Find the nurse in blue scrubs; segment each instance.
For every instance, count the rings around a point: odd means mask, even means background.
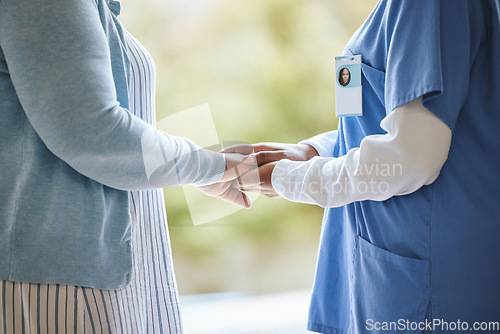
[[[326,208],[324,217],[316,275],[310,308],[308,330],[326,334],[359,333],[500,333],[500,126],[500,2],[496,0],[394,0],[379,2],[365,22],[347,44],[343,55],[362,55],[363,117],[340,117],[339,130],[323,134],[297,144],[257,144],[252,147],[260,165],[260,183],[242,183],[243,190],[260,192],[272,197],[280,196],[296,202],[316,204]],[[227,151],[241,152],[249,147],[233,147]]]

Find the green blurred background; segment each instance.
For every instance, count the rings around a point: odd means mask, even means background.
[[[158,79],[156,108],[158,120],[184,109],[209,102],[220,141],[262,142],[267,141],[295,143],[319,133],[336,129],[337,121],[334,115],[334,57],[341,54],[350,37],[366,18],[375,4],[376,0],[269,0],[265,1],[233,0],[123,0],[120,18],[125,27],[143,43],[156,61]],[[192,222],[182,188],[165,189],[166,204],[175,269],[180,293],[185,294],[237,291],[248,293],[268,293],[312,287],[323,209],[309,205],[291,203],[281,199],[257,198],[251,210],[243,210],[212,223],[195,227]]]

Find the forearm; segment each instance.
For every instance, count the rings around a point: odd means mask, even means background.
[[[284,160],[277,164],[272,176],[273,187],[282,196],[292,201],[315,204],[327,207],[338,207],[357,201],[370,200],[383,201],[393,196],[407,194],[415,191],[424,185],[432,183],[437,177],[447,157],[451,140],[451,132],[445,124],[422,106],[419,99],[397,108],[380,123],[382,127],[388,134],[367,136],[361,143],[360,147],[351,150],[343,157],[331,159],[318,157],[306,162],[295,162]]]
[[[80,173],[110,187],[126,190],[145,189],[191,183],[202,184],[217,181],[224,171],[224,159],[222,155],[202,150],[191,142],[182,138],[168,137],[131,114],[118,103],[111,63],[110,47],[94,3],[90,0],[62,2],[47,0],[35,6],[27,0],[3,1],[0,10],[0,44],[18,100],[32,127],[50,151]]]

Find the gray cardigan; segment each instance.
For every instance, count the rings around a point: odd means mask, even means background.
[[[223,155],[201,149],[188,140],[165,135],[128,112],[128,90],[129,64],[123,39],[123,31],[116,17],[119,11],[119,2],[102,0],[0,0],[0,279],[25,282],[70,284],[105,289],[116,289],[128,284],[132,268],[131,237],[128,191],[188,184],[207,184],[219,180],[226,168]]]

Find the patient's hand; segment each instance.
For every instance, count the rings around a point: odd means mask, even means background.
[[[247,192],[249,191],[259,193],[272,198],[279,197],[279,195],[274,189],[271,181],[272,173],[277,164],[277,161],[264,164],[258,167],[258,181],[254,182],[255,178],[251,179],[247,178],[244,175],[241,179],[242,181],[240,184],[240,190]]]
[[[287,159],[295,161],[306,161],[318,155],[318,153],[314,147],[306,144],[296,144],[274,143],[261,143],[250,145],[251,144],[235,145],[220,151],[224,153],[237,153],[245,155],[254,155],[259,166],[272,162],[278,161],[283,159]]]
[[[246,155],[250,157],[254,156],[256,162],[259,167],[257,171],[253,170],[249,173],[242,175],[238,180],[239,190],[257,192],[269,197],[279,197],[278,193],[273,188],[271,180],[272,174],[279,160],[286,159],[297,161],[306,161],[319,154],[312,146],[304,144],[263,143],[251,145],[236,145],[225,149],[221,152],[230,153],[237,153]]]
[[[251,202],[249,198],[245,193],[241,191],[239,184],[241,184],[243,175],[247,183],[259,179],[257,165],[255,156],[247,156],[240,154],[228,153],[230,154],[224,154],[226,162],[226,170],[223,176],[219,182],[209,185],[198,187],[202,192],[212,197],[216,197],[244,208],[251,208]]]

